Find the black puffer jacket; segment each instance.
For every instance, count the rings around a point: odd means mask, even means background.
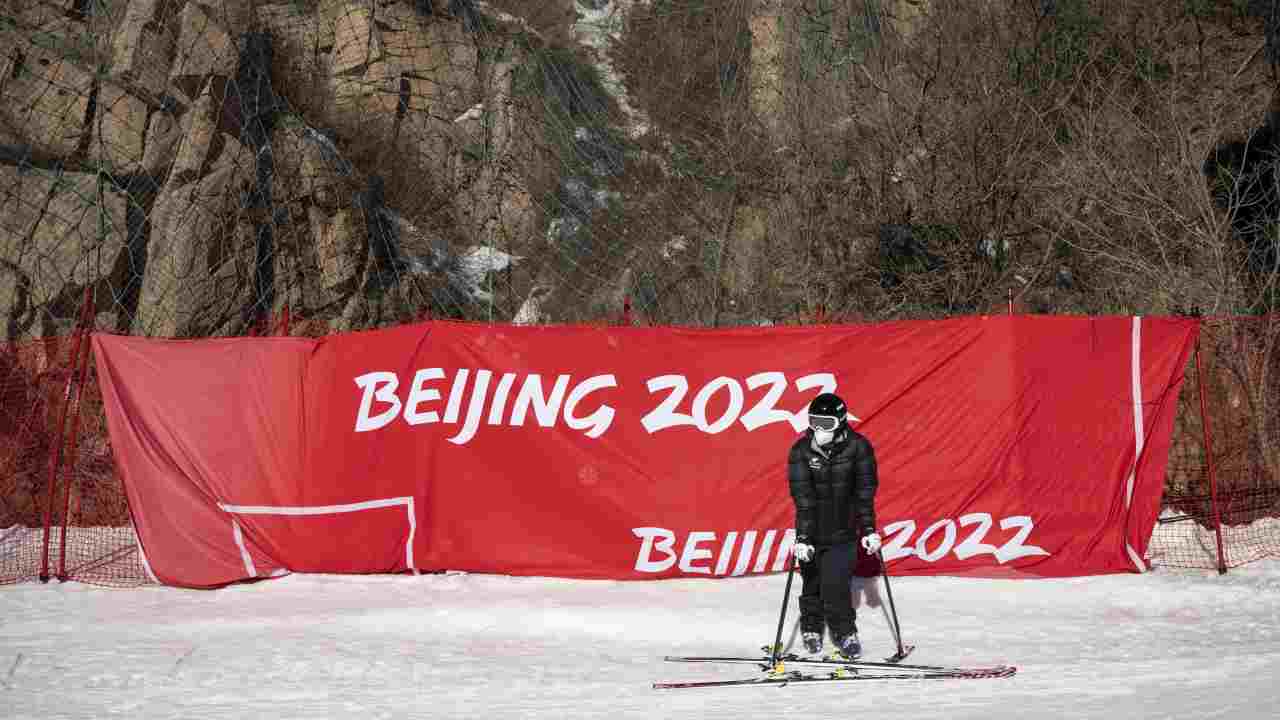
[[[821,451],[814,448],[810,429],[792,445],[788,459],[788,476],[791,494],[796,506],[796,528],[797,542],[805,541],[818,546],[826,546],[858,539],[876,530],[874,500],[878,484],[877,464],[872,446],[864,436],[845,427],[833,442]]]

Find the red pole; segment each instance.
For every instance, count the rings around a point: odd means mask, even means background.
[[[69,358],[72,364],[71,372],[64,390],[64,401],[59,411],[57,443],[53,447],[50,454],[47,478],[47,492],[43,523],[42,559],[39,581],[47,583],[49,579],[49,547],[52,517],[52,511],[55,495],[55,486],[66,425],[67,411],[74,382],[74,375],[80,352],[80,344],[82,340],[82,323],[78,323],[77,328],[73,335],[73,348]],[[85,304],[82,308],[81,317],[87,307],[89,289],[86,286],[86,297]]]
[[[1011,317],[1013,314],[1013,298],[1012,289],[1008,287],[1008,313]]]
[[[1227,569],[1221,531],[1221,524],[1220,511],[1217,500],[1216,483],[1216,475],[1214,467],[1209,420],[1206,408],[1204,378],[1201,361],[1200,343],[1198,337],[1195,348],[1195,360],[1197,375],[1200,407],[1210,490],[1211,507],[1217,544],[1218,570],[1220,574],[1225,574]]]
[[[57,576],[60,581],[67,580],[66,565],[67,531],[71,520],[70,506],[71,486],[75,482],[74,465],[77,455],[81,410],[83,404],[84,386],[87,381],[87,366],[91,344],[88,340],[92,330],[95,305],[92,294],[86,289],[86,311],[84,320],[83,333],[85,340],[81,344],[77,366],[73,378],[77,378],[75,392],[76,399],[72,422],[72,429],[65,456],[67,459],[63,474],[64,480],[63,518]]]

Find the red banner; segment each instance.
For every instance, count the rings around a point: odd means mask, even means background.
[[[876,511],[893,573],[1064,576],[1140,570],[1159,506],[1177,397],[1199,325],[1186,319],[998,316],[866,325],[730,329],[529,327],[431,322],[317,339],[245,338],[182,341],[94,335],[94,344],[113,446],[148,565],[161,582],[199,588],[290,571],[357,573],[442,570],[617,579],[736,575],[784,570],[795,518],[784,474],[787,448],[804,426],[807,401],[822,391],[835,391],[849,403],[853,426],[873,442],[881,471]]]

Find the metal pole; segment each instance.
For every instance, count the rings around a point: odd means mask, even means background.
[[[63,488],[63,522],[61,528],[58,570],[55,576],[61,581],[67,580],[66,563],[67,534],[71,519],[71,489],[75,479],[75,460],[77,456],[81,411],[87,379],[87,368],[91,344],[90,339],[95,311],[93,295],[86,287],[86,308],[83,331],[85,339],[81,344],[80,353],[75,371],[75,405],[63,472],[64,479]],[[77,512],[79,507],[79,499],[77,495]]]
[[[892,662],[897,662],[906,656],[907,652],[902,642],[902,635],[899,621],[891,589],[887,567],[887,562],[884,560],[882,550],[878,550],[877,555],[881,563],[881,572],[886,591],[888,601],[893,622],[897,648],[897,652],[894,657],[889,660]]]
[[[789,566],[780,615],[776,633],[775,642],[771,648],[770,659],[770,668],[776,668],[778,663],[778,658],[781,652],[781,639],[796,566],[796,561],[793,555]]]
[[[1201,360],[1201,348],[1198,336],[1195,347],[1195,362],[1197,374],[1199,400],[1210,491],[1211,507],[1217,546],[1218,566],[1218,574],[1225,574],[1227,570],[1224,547],[1222,538],[1220,509],[1217,501],[1216,474],[1213,459],[1212,444],[1209,419],[1206,407],[1204,377]]]
[[[55,485],[62,455],[68,407],[75,378],[76,366],[80,353],[80,344],[82,340],[82,324],[78,324],[73,336],[73,347],[69,357],[71,361],[70,373],[64,390],[63,403],[59,411],[57,440],[50,450],[47,478],[46,506],[44,512],[41,569],[39,576],[40,582],[49,582],[49,548],[52,518],[52,511],[56,496]],[[86,286],[86,308],[89,290]],[[85,311],[82,307],[82,317]]]

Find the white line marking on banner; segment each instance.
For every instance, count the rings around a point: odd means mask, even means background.
[[[348,504],[320,506],[263,506],[219,504],[220,508],[229,513],[244,514],[297,516],[308,516],[344,513],[398,506],[406,506],[410,530],[406,545],[405,557],[407,566],[415,576],[420,574],[414,565],[413,544],[416,534],[416,515],[414,498],[410,496],[387,498]],[[257,576],[252,563],[243,545],[239,527],[233,518],[233,530],[246,562],[246,569],[250,571],[252,576]]]
[[[1131,379],[1134,419],[1135,456],[1126,482],[1125,501],[1126,514],[1131,510],[1132,495],[1135,483],[1137,466],[1145,446],[1145,439],[1143,419],[1141,376],[1141,316],[1134,316],[1132,321],[1131,342]],[[1125,539],[1125,548],[1140,573],[1147,570],[1145,564]]]
[[[242,531],[237,521],[233,518],[232,521],[233,537],[240,552],[246,571],[250,577],[257,577],[258,573],[255,565],[244,543]]]

